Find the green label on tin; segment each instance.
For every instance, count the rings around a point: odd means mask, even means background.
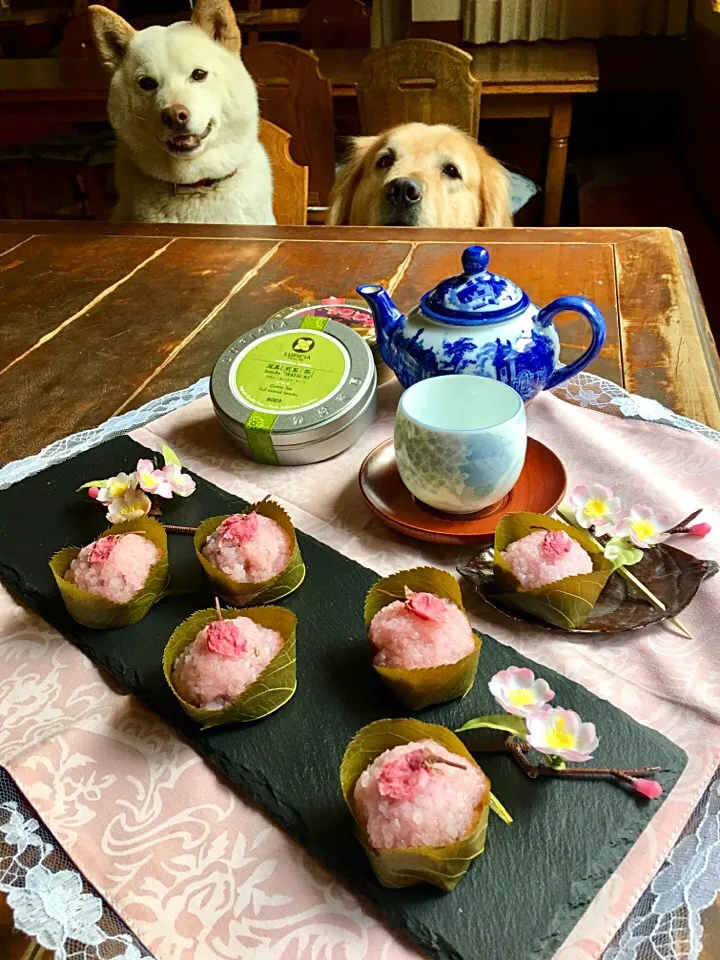
[[[270,334],[248,347],[240,354],[234,370],[232,387],[239,399],[260,412],[282,414],[303,411],[322,404],[338,391],[346,380],[349,368],[349,357],[344,347],[335,339],[319,330],[308,328]]]
[[[277,418],[276,415],[254,412],[248,417],[245,426],[245,430],[248,443],[255,461],[267,464],[278,465],[278,460],[271,436],[271,431]]]

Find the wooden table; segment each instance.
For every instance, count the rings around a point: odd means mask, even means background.
[[[3,335],[0,339],[0,463],[32,454],[58,438],[95,425],[209,374],[217,357],[232,340],[279,309],[303,300],[352,295],[359,282],[378,281],[389,287],[401,308],[408,309],[432,284],[457,271],[464,245],[481,242],[490,248],[492,268],[515,279],[539,306],[562,294],[581,293],[598,303],[608,322],[607,343],[591,370],[631,390],[658,400],[682,414],[720,428],[720,366],[681,235],[668,229],[536,229],[445,231],[373,228],[250,228],[161,225],[122,225],[7,222],[0,240],[0,301]],[[578,316],[567,314],[557,319],[565,361],[579,355],[589,341],[588,327]]]
[[[497,44],[471,49],[474,54],[473,70],[483,81],[482,118],[550,118],[550,137],[545,190],[544,225],[558,225],[566,170],[568,143],[571,126],[573,94],[596,92],[598,85],[598,66],[595,46],[591,43],[538,43],[534,44]],[[49,59],[0,60],[0,130],[10,130],[18,120],[74,122],[106,119],[107,78],[95,59]],[[366,50],[317,50],[321,72],[330,80],[334,97],[354,96]]]

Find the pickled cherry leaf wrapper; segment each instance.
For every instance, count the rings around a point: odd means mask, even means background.
[[[167,535],[163,525],[148,516],[112,525],[96,539],[110,535],[119,536],[131,533],[141,534],[158,548],[159,558],[151,568],[143,587],[127,603],[116,603],[86,591],[67,581],[65,576],[72,562],[80,552],[80,547],[67,547],[54,554],[49,564],[69,614],[80,624],[93,629],[109,629],[133,625],[142,619],[164,593],[168,580]]]
[[[235,581],[208,560],[202,553],[202,549],[207,539],[229,515],[208,518],[199,525],[194,536],[194,547],[198,559],[215,592],[225,600],[235,606],[241,607],[257,603],[271,603],[289,595],[301,585],[305,577],[305,569],[292,522],[283,508],[272,500],[264,500],[248,506],[242,513],[246,514],[254,512],[271,519],[279,525],[290,539],[292,548],[289,562],[278,575],[268,580],[259,582],[243,582]]]
[[[450,730],[438,725],[425,723],[413,719],[379,720],[361,729],[347,747],[341,764],[340,779],[343,795],[356,823],[356,833],[381,884],[386,887],[399,888],[427,882],[449,893],[468,870],[471,862],[484,851],[490,805],[490,789],[476,809],[475,817],[466,837],[454,843],[438,847],[420,847],[379,850],[372,846],[356,814],[353,794],[356,783],[362,773],[383,752],[396,746],[428,739],[433,740],[475,767],[481,769],[459,739]]]
[[[413,710],[419,710],[428,706],[464,697],[472,687],[476,676],[482,643],[481,638],[473,632],[475,651],[454,663],[414,669],[379,666],[373,664],[373,668],[403,704]],[[459,583],[453,576],[445,571],[430,567],[421,567],[396,573],[382,579],[371,588],[366,599],[364,612],[366,625],[368,629],[375,615],[387,605],[397,600],[406,601],[405,586],[414,592],[426,592],[449,601],[464,612]],[[376,652],[371,643],[373,658]]]
[[[514,513],[501,519],[496,530],[494,552],[494,579],[500,591],[497,596],[497,601],[561,628],[577,628],[587,619],[613,571],[613,565],[588,535],[570,525],[546,516],[532,513]],[[592,573],[574,575],[531,590],[523,590],[501,554],[511,543],[527,536],[538,529],[565,532],[589,554],[593,565]]]
[[[281,607],[266,606],[241,610],[222,610],[223,619],[229,620],[245,616],[261,626],[274,630],[281,634],[285,641],[282,647],[258,677],[229,706],[219,709],[198,708],[183,700],[176,691],[172,681],[172,672],[175,661],[195,639],[200,631],[217,619],[217,611],[213,609],[197,611],[179,625],[170,637],[163,654],[163,671],[170,688],[185,712],[204,728],[235,722],[246,722],[263,718],[277,710],[290,700],[296,689],[296,635],[297,619],[291,612]]]

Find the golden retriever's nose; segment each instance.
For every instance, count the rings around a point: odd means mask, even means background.
[[[385,197],[390,204],[397,207],[406,207],[414,204],[422,200],[423,190],[422,184],[418,181],[410,178],[396,178],[389,182],[385,190]]]
[[[181,104],[172,104],[161,111],[161,118],[164,125],[172,130],[183,130],[189,121],[190,113],[189,109],[185,106]]]

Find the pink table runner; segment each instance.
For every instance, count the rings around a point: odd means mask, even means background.
[[[0,595],[0,757],[83,872],[161,960],[206,960],[246,956],[261,960],[288,960],[309,955],[324,960],[409,960],[419,954],[384,928],[370,912],[257,810],[243,801],[162,722],[133,699],[116,692],[78,650],[2,591]],[[696,639],[688,640],[663,627],[609,639],[569,640],[514,625],[477,604],[474,622],[498,639],[580,683],[684,747],[691,760],[678,785],[558,952],[560,960],[585,960],[600,954],[663,862],[720,761],[720,661],[716,626],[720,623],[720,580],[707,582],[683,619]],[[286,505],[297,527],[382,574],[424,562],[452,569],[469,551],[414,542],[390,532],[366,510],[355,483],[359,463],[370,449],[391,434],[398,387],[393,383],[382,388],[379,418],[360,443],[332,462],[293,469],[270,468],[244,461],[233,448],[214,419],[209,399],[203,399],[130,435],[154,449],[167,440],[191,470],[250,501],[270,493]],[[710,524],[720,521],[720,448],[699,437],[655,424],[613,418],[543,395],[528,408],[530,434],[549,444],[566,462],[570,484],[598,480],[612,484],[628,501],[645,501],[680,518],[701,505]],[[720,559],[716,534],[703,541],[684,542],[683,547],[706,558]]]

